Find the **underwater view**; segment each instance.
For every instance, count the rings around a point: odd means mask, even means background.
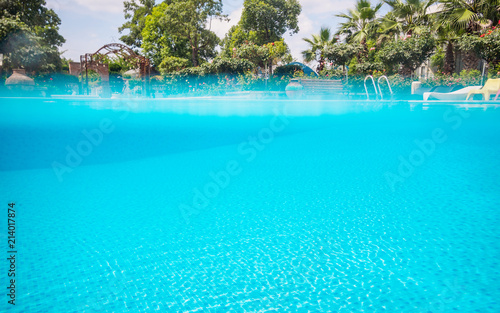
[[[499,260],[500,154],[500,111],[493,107],[467,108],[457,105],[415,105],[407,103],[251,100],[226,98],[170,100],[58,100],[17,98],[3,100],[0,106],[0,139],[4,148],[0,157],[0,198],[15,203],[16,216],[17,280],[16,312],[345,312],[496,312],[500,310]],[[2,224],[8,224],[2,213]]]

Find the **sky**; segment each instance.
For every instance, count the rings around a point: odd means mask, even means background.
[[[117,30],[125,21],[123,10],[123,0],[46,0],[48,7],[54,9],[61,19],[60,34],[66,39],[66,43],[62,46],[63,56],[79,62],[79,56],[86,53],[94,53],[102,46],[109,43],[118,42],[121,35]],[[339,13],[346,13],[349,9],[354,7],[355,0],[299,0],[303,10],[299,18],[299,32],[291,36],[288,33],[284,35],[285,41],[289,46],[293,57],[298,61],[302,61],[301,51],[309,48],[302,38],[318,33],[321,27],[328,27],[335,31],[338,24],[342,19],[334,16]],[[243,0],[223,0],[224,13],[229,15],[230,22],[212,21],[211,29],[222,39],[230,27],[239,21],[243,5]]]

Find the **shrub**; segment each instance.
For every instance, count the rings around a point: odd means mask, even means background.
[[[341,79],[345,78],[345,74],[343,70],[341,69],[336,68],[326,69],[326,68],[319,73],[320,78],[325,79]]]
[[[430,78],[422,82],[423,87],[448,86],[472,86],[476,85],[477,86],[481,84],[481,73],[477,70],[472,70],[468,71],[464,70],[459,74],[455,74],[451,75],[447,74],[443,74],[442,72],[437,72],[433,78]]]
[[[266,62],[268,61],[271,56],[269,48],[266,46],[259,46],[255,44],[251,43],[247,43],[242,45],[235,50],[235,56],[240,59],[244,59],[249,61],[256,67],[261,66],[259,67],[264,67]]]
[[[337,65],[341,65],[343,66],[348,64],[353,58],[362,49],[361,45],[356,44],[338,43],[331,46],[327,49],[325,53],[325,57],[332,62]]]
[[[436,67],[438,71],[442,71],[444,66],[445,54],[442,48],[440,46],[438,49],[437,47],[435,54],[434,54],[430,57],[431,65],[431,66]]]
[[[500,26],[497,25],[490,28],[484,30],[481,34],[477,35],[470,35],[462,36],[459,40],[457,45],[460,50],[467,51],[473,51],[481,58],[485,60],[490,64],[490,68],[495,66],[500,63]]]
[[[379,58],[385,65],[390,66],[394,64],[399,64],[413,73],[424,61],[428,59],[434,50],[435,46],[435,38],[428,33],[425,33],[417,37],[407,37],[401,40],[393,41],[386,44],[379,52]]]
[[[296,71],[302,71],[302,67],[298,65],[294,64],[293,65],[289,65],[279,66],[275,69],[273,74],[278,77],[287,76],[289,76],[292,77]]]
[[[159,72],[163,74],[175,72],[185,68],[191,63],[188,59],[178,57],[170,56],[171,57],[167,57],[162,60],[159,66]]]
[[[206,73],[219,74],[223,73],[226,74],[241,74],[246,72],[253,68],[253,64],[249,61],[245,59],[230,58],[224,57],[216,57],[212,63],[207,63],[203,64],[203,69],[204,67]]]
[[[37,86],[45,88],[49,94],[65,94],[72,93],[75,87],[79,85],[79,78],[75,76],[67,74],[57,73],[51,73],[49,74],[42,74],[34,77],[35,82]],[[89,79],[91,82],[99,77],[96,73],[89,72]]]

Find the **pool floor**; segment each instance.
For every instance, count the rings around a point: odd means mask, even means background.
[[[81,108],[73,123],[43,117],[37,122],[25,121],[16,114],[1,118],[0,138],[5,151],[0,158],[0,200],[16,203],[17,280],[16,307],[9,306],[5,295],[1,308],[16,312],[437,312],[500,312],[499,224],[500,194],[500,110],[466,110],[450,106],[431,108],[384,108],[380,110],[334,114],[289,115],[281,104],[274,113],[245,116],[133,112],[124,117],[115,111]],[[7,225],[6,213],[1,216],[3,225]],[[7,232],[2,230],[3,241],[7,242]]]

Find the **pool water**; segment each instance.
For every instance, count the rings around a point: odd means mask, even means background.
[[[5,208],[1,216],[3,243],[7,244],[7,203],[16,202],[16,306],[9,305],[5,293],[0,308],[15,312],[491,312],[500,312],[500,229],[500,110],[493,108],[465,108],[455,105],[413,105],[403,102],[392,105],[377,103],[346,103],[331,101],[278,101],[229,99],[181,100],[80,100],[0,99],[0,198]],[[4,248],[2,287],[8,287],[6,251]]]

